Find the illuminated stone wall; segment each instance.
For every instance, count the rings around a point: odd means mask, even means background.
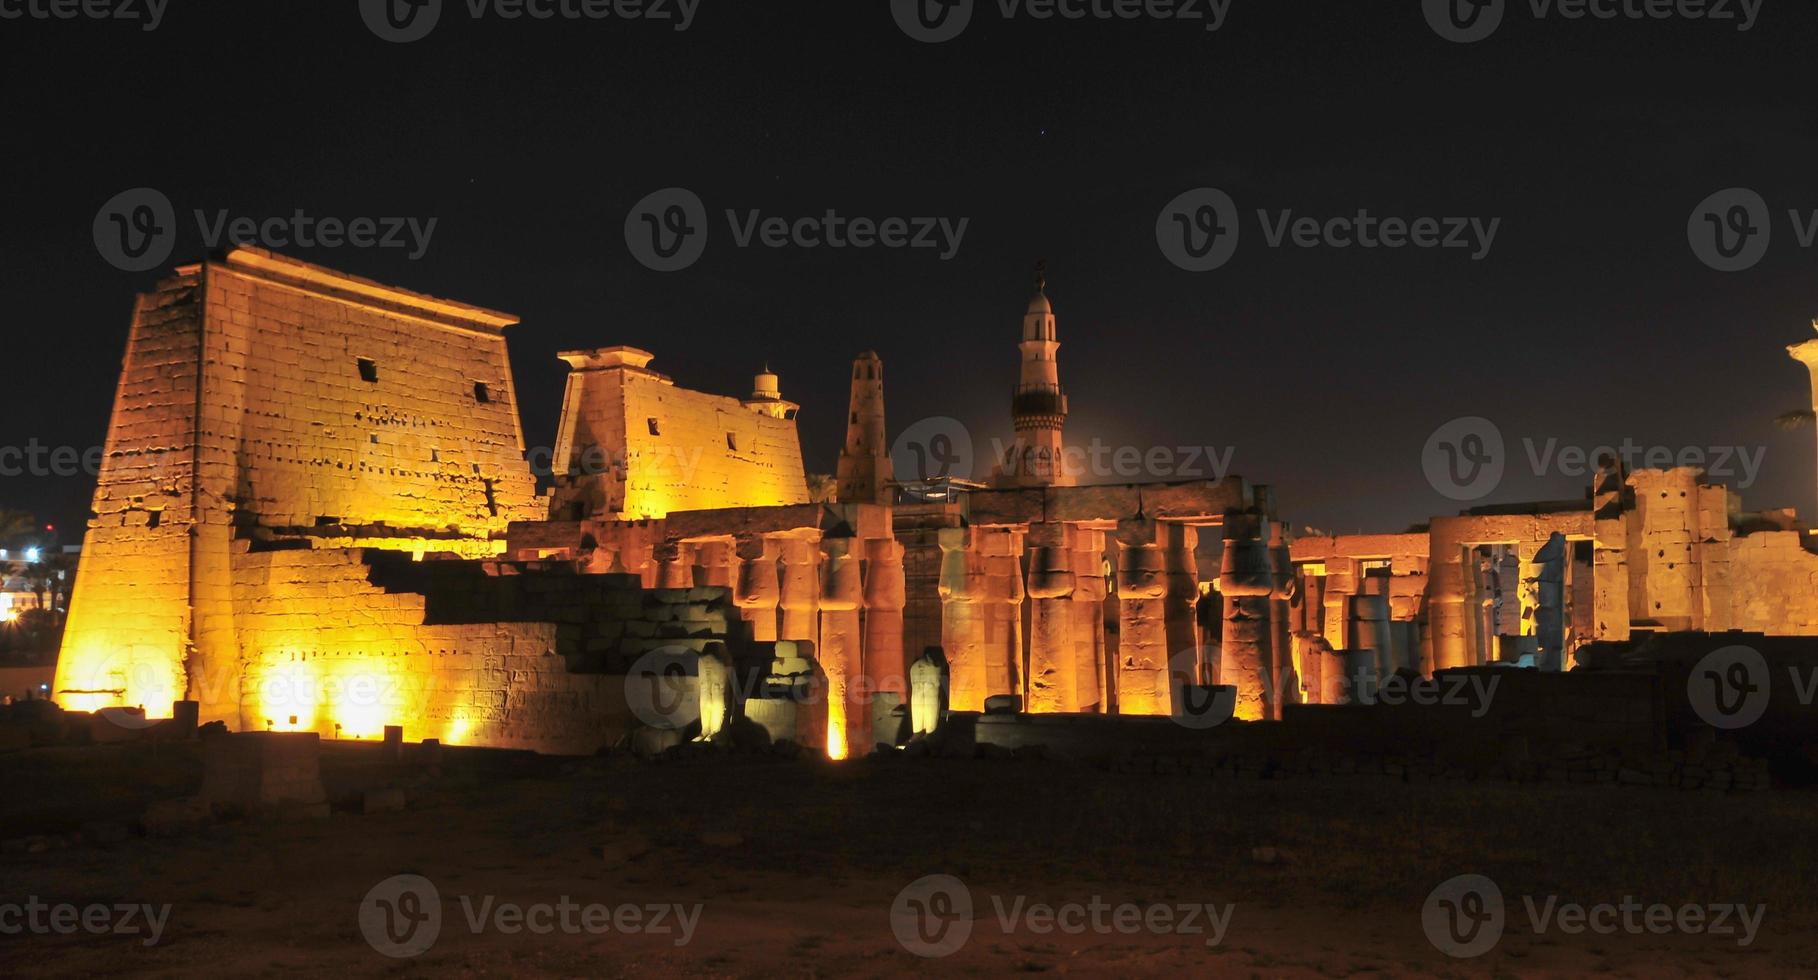
[[[196,689],[204,720],[238,721],[239,705],[211,679],[234,674],[242,660],[232,566],[235,538],[313,538],[315,543],[482,555],[498,551],[508,522],[535,516],[539,510],[524,452],[504,339],[510,316],[400,290],[250,248],[236,248],[219,259],[183,268],[137,302],[54,689],[66,707],[85,709],[120,703],[165,710],[170,690]]]
[[[137,299],[89,525],[74,589],[52,696],[64,706],[80,711],[116,704],[161,706],[171,692],[184,689],[183,660],[190,639],[191,533],[198,521],[193,475],[198,449],[194,424],[200,362],[201,282],[194,272],[175,277]]]
[[[238,686],[241,730],[313,731],[330,738],[378,738],[388,724],[402,725],[405,739],[437,738],[448,744],[483,745],[572,754],[596,752],[624,727],[622,680],[608,675],[572,673],[558,650],[557,623],[427,624],[425,594],[385,590],[369,582],[370,569],[358,551],[288,549],[238,554],[234,563],[236,620],[245,657],[243,682]]]
[[[1606,469],[1595,476],[1591,498],[1583,503],[1496,508],[1433,519],[1425,534],[1308,537],[1292,542],[1304,602],[1323,601],[1317,641],[1330,651],[1355,651],[1374,642],[1361,609],[1383,596],[1392,627],[1406,627],[1390,641],[1399,650],[1402,635],[1418,637],[1419,671],[1482,664],[1513,653],[1536,653],[1542,601],[1543,549],[1556,533],[1565,544],[1561,605],[1567,653],[1590,640],[1625,640],[1638,631],[1746,631],[1783,636],[1818,635],[1818,558],[1792,511],[1744,513],[1737,497],[1693,467],[1627,473]],[[1516,630],[1500,637],[1486,627],[1493,590]],[[1363,564],[1389,563],[1388,576],[1359,575]],[[1309,638],[1313,620],[1302,619]]]
[[[762,375],[752,397],[744,400],[685,389],[647,367],[653,355],[632,348],[616,347],[562,354],[573,369],[568,381],[555,455],[561,475],[552,493],[548,516],[564,520],[590,518],[651,519],[675,511],[768,507],[804,503],[809,500],[793,404],[782,400],[774,388],[774,375]]]

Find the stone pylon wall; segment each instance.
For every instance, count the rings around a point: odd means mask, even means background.
[[[556,450],[559,471],[548,514],[559,519],[657,519],[672,512],[711,509],[738,509],[799,504],[809,501],[793,405],[777,399],[745,400],[686,389],[647,367],[652,354],[624,347],[564,353],[571,368]]]
[[[358,538],[365,547],[492,554],[509,522],[534,516],[536,509],[502,331],[515,318],[380,285],[250,248],[236,248],[220,259],[183,269],[138,302],[96,492],[94,511],[54,687],[59,701],[74,709],[141,703],[154,711],[168,710],[165,692],[197,686],[203,720],[238,721],[239,707],[199,682],[233,671],[239,657],[231,547],[236,537],[309,537],[324,545]]]

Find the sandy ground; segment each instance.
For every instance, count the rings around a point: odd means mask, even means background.
[[[0,972],[10,976],[839,976],[1065,974],[1092,976],[1780,976],[1818,973],[1818,948],[1807,884],[1815,864],[1809,791],[1740,795],[1487,783],[1412,785],[1371,777],[1232,782],[1200,777],[1118,774],[1050,762],[910,759],[833,764],[727,757],[687,764],[452,756],[438,774],[375,763],[376,752],[333,749],[324,778],[339,806],[326,820],[230,820],[183,838],[74,843],[0,857],[0,902],[170,906],[155,945],[139,915],[136,935],[0,935]],[[198,774],[193,756],[167,746],[153,759],[139,746],[0,755],[0,775],[16,790],[0,808],[0,838],[59,831],[141,808],[144,796],[173,796]],[[1734,935],[1534,932],[1523,897],[1560,902],[1766,905],[1759,935],[1745,948]],[[1422,907],[1435,885],[1463,873],[1487,874],[1504,892],[1506,932],[1490,952],[1467,961],[1440,953],[1423,930]],[[1040,915],[1003,924],[998,907],[1079,904],[1089,926],[1093,904],[1229,909],[1228,928],[1215,940],[1209,931],[1041,931]],[[973,903],[970,937],[944,958],[914,956],[893,929],[951,944],[960,916],[891,918],[905,887],[931,873],[956,876]],[[434,883],[441,927],[394,916],[387,934],[373,910],[422,913],[376,885],[403,873]],[[407,811],[363,816],[349,808],[365,786],[405,786]],[[550,905],[544,934],[489,916],[473,931],[470,910]],[[393,949],[391,936],[434,940],[411,958],[383,956],[368,936]],[[587,905],[600,905],[606,932],[584,932]],[[661,933],[628,930],[632,908]],[[655,921],[650,906],[681,907]]]

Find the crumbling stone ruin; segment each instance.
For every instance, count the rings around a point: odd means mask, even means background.
[[[1219,703],[1240,720],[1280,720],[1302,705],[1367,704],[1384,680],[1498,663],[1565,671],[1587,645],[1654,633],[1747,630],[1781,636],[1818,636],[1818,556],[1791,512],[1751,513],[1695,470],[1600,470],[1584,501],[1470,510],[1404,534],[1295,537],[1267,487],[1242,480],[1077,486],[1065,467],[1057,318],[1041,277],[1022,321],[1011,447],[982,485],[953,480],[938,493],[905,493],[890,464],[882,358],[870,351],[855,359],[835,503],[812,503],[791,403],[766,367],[745,399],[690,391],[650,369],[654,354],[623,346],[562,353],[570,368],[550,488],[540,497],[529,465],[503,333],[516,319],[244,247],[174,272],[136,306],[54,692],[72,710],[197,702],[200,719],[237,729],[367,739],[400,725],[410,739],[585,754],[638,726],[625,694],[659,654],[688,676],[708,734],[741,720],[837,758],[932,731],[946,711],[1171,718]]]

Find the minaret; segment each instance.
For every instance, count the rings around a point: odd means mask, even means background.
[[[1002,487],[1068,486],[1073,482],[1064,465],[1062,430],[1069,406],[1058,377],[1056,321],[1051,304],[1045,293],[1046,261],[1037,264],[1033,294],[1025,314],[1020,344],[1021,360],[1019,383],[1014,392],[1012,410],[1016,436],[1013,445],[997,463],[993,483]]]
[[[754,377],[753,390],[750,398],[743,400],[744,406],[753,411],[779,419],[790,420],[795,418],[800,406],[782,398],[780,391],[780,379],[766,363],[762,371]]]
[[[840,503],[862,503],[889,504],[893,498],[890,485],[893,475],[886,439],[881,358],[869,350],[854,360],[850,394],[847,435],[837,465],[837,498]]]

